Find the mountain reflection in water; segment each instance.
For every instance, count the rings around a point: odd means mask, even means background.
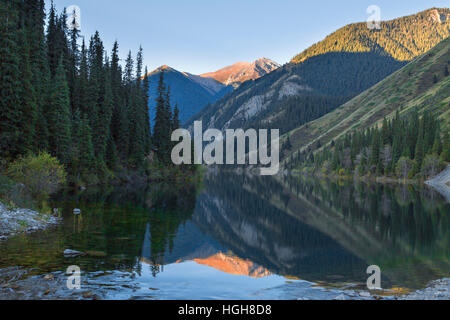
[[[365,283],[367,277],[366,270],[369,265],[378,264],[383,272],[383,283],[389,287],[419,288],[431,280],[447,276],[449,268],[448,241],[449,205],[436,193],[429,189],[400,186],[358,184],[289,177],[281,181],[268,177],[251,176],[216,172],[206,176],[203,190],[197,199],[191,221],[181,226],[173,243],[164,253],[165,264],[191,260],[233,274],[244,274],[255,277],[276,274],[291,278],[324,283]],[[143,256],[148,256],[149,246],[144,242]],[[150,236],[148,225],[145,239]]]
[[[159,184],[141,188],[90,190],[81,194],[63,194],[51,204],[62,209],[64,219],[62,224],[51,230],[13,237],[0,245],[0,269],[16,266],[32,269],[32,276],[64,271],[69,265],[79,265],[91,286],[109,288],[118,279],[128,287],[136,286],[143,290],[142,297],[154,296],[162,298],[285,298],[285,294],[273,289],[299,279],[325,286],[344,287],[350,284],[363,286],[367,280],[366,267],[376,264],[381,267],[383,288],[421,288],[432,280],[449,276],[448,232],[450,207],[439,195],[424,187],[397,186],[329,181],[288,176],[280,179],[214,171],[208,171],[201,186],[187,184]],[[86,255],[69,260],[61,254],[67,248],[84,252]],[[128,298],[136,289],[121,294],[111,293],[112,298]],[[81,216],[73,216],[73,208],[81,208]],[[316,291],[307,291],[306,295],[314,295]]]

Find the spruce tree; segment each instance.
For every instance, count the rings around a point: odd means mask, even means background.
[[[17,41],[18,36],[17,32],[18,24],[18,1],[1,1],[0,6],[0,98],[0,155],[4,158],[15,158],[20,152],[20,147],[18,143],[20,134],[20,120],[23,115],[21,111],[21,84],[19,64],[20,53]]]
[[[20,89],[21,103],[15,108],[20,108],[22,116],[20,120],[20,137],[18,141],[18,145],[21,154],[35,151],[35,140],[36,142],[35,130],[37,118],[37,101],[34,87],[32,82],[33,75],[30,60],[30,51],[28,42],[26,38],[26,31],[24,25],[22,29],[19,33],[20,34],[21,56],[21,74],[20,72],[21,84]]]
[[[52,0],[51,4],[48,18],[47,29],[46,41],[47,45],[48,61],[49,68],[51,79],[55,75],[61,52],[58,52],[57,37],[58,39],[57,32],[57,18],[55,8]]]
[[[124,84],[128,89],[128,94],[131,94],[131,87],[134,80],[135,80],[133,75],[134,69],[134,62],[132,57],[132,53],[130,50],[129,52],[125,62],[124,78],[123,80]]]
[[[34,147],[36,151],[47,150],[49,141],[49,134],[47,121],[48,109],[48,101],[50,89],[50,72],[48,62],[47,47],[44,29],[46,13],[45,12],[45,4],[44,0],[25,0],[25,24],[27,29],[30,52],[30,60],[32,76],[32,80],[36,101],[36,115],[35,138]]]
[[[419,127],[417,142],[415,149],[415,156],[414,160],[416,161],[417,165],[417,169],[420,170],[424,157],[424,119],[421,119]]]
[[[405,125],[406,130],[408,131],[407,135],[407,139],[405,147],[405,150],[409,150],[409,154],[405,154],[403,155],[411,159],[415,159],[415,154],[416,146],[418,139],[420,125],[420,121],[418,112],[415,108],[412,113],[411,117],[409,118],[408,125]]]
[[[61,56],[56,72],[51,91],[49,105],[49,120],[50,142],[50,149],[53,155],[57,157],[65,164],[68,164],[69,160],[69,149],[71,142],[71,125],[70,96],[69,89],[67,83],[65,69],[63,63],[63,59]]]
[[[129,118],[128,111],[126,107],[126,102],[124,98],[122,98],[121,106],[119,110],[119,131],[117,144],[118,152],[120,157],[124,162],[128,159],[129,149],[130,138],[129,133]]]
[[[145,123],[144,127],[145,133],[144,131],[145,137],[145,151],[147,155],[150,151],[151,145],[151,125],[149,107],[149,94],[150,86],[147,66],[145,69],[145,73],[143,83],[143,88],[144,100],[142,108],[143,106],[144,119]]]
[[[389,129],[389,125],[387,120],[388,119],[384,118],[382,128],[382,144],[383,146],[389,144],[391,144],[391,134]]]
[[[77,78],[76,94],[78,101],[78,107],[81,111],[82,114],[87,114],[90,112],[89,108],[89,104],[90,100],[88,96],[89,92],[89,71],[87,51],[84,39],[81,48],[80,59],[80,63],[79,74]]]
[[[110,100],[105,102],[106,90],[104,60],[104,48],[98,30],[91,38],[89,46],[88,58],[89,64],[89,86],[87,92],[88,115],[93,135],[93,142],[95,154],[100,166],[104,164],[102,162],[103,160],[108,136],[105,131],[109,130],[110,120],[111,119],[103,118],[109,116]],[[108,125],[108,129],[104,128]]]
[[[140,47],[137,55],[136,62],[136,79],[137,87],[140,88],[142,79],[143,58],[143,49],[144,48]]]
[[[435,132],[435,136],[432,149],[432,153],[436,155],[440,155],[442,152],[442,146],[440,130],[440,127],[438,122],[437,127]]]
[[[115,144],[115,146],[120,145],[119,140],[120,142],[121,137],[124,132],[121,132],[121,116],[123,105],[122,107],[123,102],[122,97],[123,92],[122,81],[122,75],[121,68],[119,62],[119,46],[116,40],[113,46],[111,57],[110,69],[111,79],[111,86],[113,97],[113,106],[111,124],[111,134]]]
[[[144,95],[141,83],[143,60],[143,51],[141,46],[137,55],[136,62],[136,72],[134,82],[129,83],[130,89],[130,101],[129,106],[131,130],[130,151],[130,155],[132,164],[139,167],[142,163],[145,155],[145,116],[143,113]],[[130,55],[129,57],[127,61],[132,61]]]
[[[81,171],[88,173],[92,172],[95,168],[93,164],[95,163],[94,152],[92,141],[92,134],[88,119],[85,114],[81,124],[80,151],[80,161]]]
[[[69,63],[68,82],[70,91],[72,112],[80,108],[79,91],[79,85],[78,71],[80,60],[80,55],[78,43],[79,31],[76,25],[76,13],[74,10],[73,15],[72,29],[69,32],[70,40]]]
[[[381,147],[380,142],[380,138],[381,138],[376,130],[374,130],[372,139],[371,144],[371,152],[370,165],[377,167],[380,161],[380,149]]]
[[[442,161],[450,162],[450,136],[447,130],[444,132],[443,143],[443,148],[441,156]]]
[[[179,111],[177,103],[174,108],[172,119],[172,130],[176,130],[180,128]]]
[[[164,109],[164,114],[166,125],[168,126],[167,130],[170,132],[172,130],[171,123],[172,119],[172,115],[171,96],[171,92],[170,85],[167,89],[167,90],[164,95],[165,106]]]
[[[109,63],[107,60],[104,69],[104,73],[102,78],[100,102],[98,106],[98,116],[99,122],[96,126],[96,134],[99,136],[94,140],[98,143],[97,147],[96,154],[99,159],[104,159],[107,151],[107,144],[111,134],[110,129],[112,113],[113,105],[113,97],[111,85],[111,77]]]
[[[112,135],[110,135],[107,144],[107,152],[105,162],[106,160],[106,164],[110,170],[114,171],[117,169],[118,163],[118,153],[116,145]]]
[[[62,58],[64,69],[65,74],[66,72],[66,79],[70,79],[69,71],[70,67],[69,49],[67,35],[68,32],[67,27],[67,16],[65,11],[58,17],[52,1],[48,20],[47,33],[46,41],[47,39],[47,47],[48,59],[50,74],[51,78],[54,78],[56,74],[56,69],[58,68],[60,59]]]
[[[134,137],[131,132],[135,127],[134,102],[135,104],[135,85],[133,73],[134,73],[134,63],[131,51],[129,51],[125,64],[123,75],[123,90],[122,105],[120,119],[120,134],[118,147],[121,151],[122,160],[128,160],[133,151],[134,147],[132,145]]]
[[[162,69],[160,76],[158,86],[158,96],[156,100],[156,115],[154,121],[153,146],[154,145],[158,159],[164,163],[168,161],[169,137],[170,126],[169,119],[167,112],[167,103],[165,99],[167,97],[167,93],[166,88],[164,82],[164,72]]]

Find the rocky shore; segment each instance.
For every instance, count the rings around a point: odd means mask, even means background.
[[[108,299],[108,292],[112,291],[116,292],[125,289],[124,296],[129,294],[132,299],[132,291],[140,289],[133,284],[120,278],[117,282],[113,281],[104,286],[99,285],[98,278],[104,276],[108,277],[108,272],[98,272],[87,277],[83,275],[82,286],[81,290],[68,290],[66,285],[68,275],[63,272],[31,276],[33,270],[16,267],[0,269],[0,300],[99,300]],[[360,290],[332,290],[322,289],[326,294],[315,298],[311,296],[300,298],[296,300],[315,300],[319,299],[338,300],[352,300],[356,301],[367,300],[377,301],[412,300],[450,300],[450,278],[430,282],[426,288],[406,295],[399,295],[394,292],[390,293],[386,290],[379,293]],[[155,298],[152,294],[148,299],[153,299]]]
[[[416,292],[403,296],[399,297],[398,300],[450,300],[450,278],[445,279],[437,280],[430,283],[425,289],[416,291]]]
[[[59,222],[59,218],[49,215],[40,213],[29,209],[13,208],[8,208],[7,206],[0,202],[0,241],[5,240],[10,237],[22,233],[27,233],[45,229],[51,225],[55,225]]]
[[[431,282],[427,285],[425,289],[420,290],[404,295],[390,294],[389,290],[382,291],[378,294],[367,291],[346,290],[341,294],[333,300],[450,300],[450,278],[443,278],[445,279],[436,280]]]
[[[448,203],[450,203],[450,164],[447,168],[438,175],[432,179],[427,181],[426,184],[434,188],[435,189],[444,196]]]

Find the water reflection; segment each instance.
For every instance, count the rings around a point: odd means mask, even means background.
[[[365,284],[367,265],[378,264],[383,272],[383,288],[404,287],[413,289],[423,287],[428,281],[449,276],[448,232],[450,207],[436,193],[424,188],[324,181],[289,176],[281,180],[244,174],[208,172],[201,187],[190,184],[160,184],[136,188],[111,188],[99,190],[92,189],[80,194],[65,193],[53,201],[53,206],[60,206],[64,216],[63,223],[54,229],[30,235],[17,236],[0,245],[0,268],[19,266],[33,269],[34,275],[61,271],[73,264],[79,265],[93,285],[104,286],[115,281],[118,272],[121,280],[140,288],[147,297],[155,287],[161,290],[150,294],[162,298],[182,298],[191,290],[199,294],[198,298],[231,298],[241,294],[243,298],[250,298],[248,290],[266,290],[283,284],[288,279],[300,279],[322,284],[343,286],[349,283]],[[61,253],[68,248],[87,254],[74,259],[65,258]],[[264,291],[263,298],[279,297],[279,291]],[[83,211],[79,217],[72,214],[74,207]],[[128,293],[114,298],[127,298]]]
[[[33,269],[38,273],[60,271],[73,264],[79,265],[86,272],[102,270],[139,271],[139,262],[147,224],[151,224],[153,233],[151,258],[154,265],[162,265],[161,257],[166,247],[170,247],[177,233],[179,226],[190,219],[194,210],[197,190],[195,186],[159,184],[158,185],[136,188],[115,188],[99,189],[93,188],[81,193],[65,192],[52,201],[52,206],[59,207],[63,217],[62,223],[57,227],[37,233],[17,236],[0,245],[0,267],[20,266]],[[61,253],[68,248],[86,253],[86,255],[72,259],[65,258]],[[74,208],[80,208],[82,213],[78,215],[73,214]]]
[[[288,176],[282,181],[262,177],[222,175],[210,181],[221,181],[220,187],[208,184],[208,194],[200,198],[194,219],[216,234],[240,255],[262,264],[274,273],[315,281],[342,281],[365,282],[367,265],[378,264],[383,270],[385,285],[418,288],[430,280],[448,276],[449,264],[448,244],[449,206],[439,195],[428,189],[402,186],[372,185],[325,181]]]
[[[420,288],[431,280],[448,276],[449,264],[448,244],[449,206],[438,194],[427,188],[407,186],[355,183],[309,179],[290,176],[281,181],[266,177],[216,172],[208,174],[204,182],[204,191],[198,196],[192,221],[180,227],[176,237],[160,258],[167,264],[190,260],[232,274],[243,274],[253,277],[262,277],[273,274],[327,284],[365,283],[367,277],[366,270],[369,265],[378,264],[383,271],[383,282],[386,287]],[[143,258],[153,251],[144,242]],[[153,233],[148,230],[145,240]]]

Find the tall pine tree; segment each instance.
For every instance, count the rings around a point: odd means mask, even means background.
[[[64,164],[68,164],[70,160],[69,157],[69,148],[71,144],[71,119],[72,119],[70,107],[70,95],[67,83],[65,69],[63,63],[63,59],[61,56],[56,72],[51,91],[49,102],[49,120],[50,142],[50,150],[54,156],[58,157]]]
[[[0,117],[0,153],[3,158],[11,159],[20,154],[19,138],[20,134],[21,119],[23,115],[20,108],[21,102],[21,83],[19,67],[20,52],[17,40],[17,30],[19,27],[18,1],[0,1],[0,53]]]

